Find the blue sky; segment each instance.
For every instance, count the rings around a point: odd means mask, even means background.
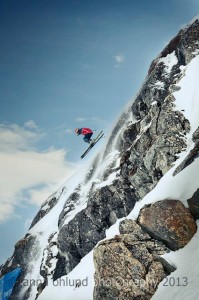
[[[86,147],[81,137],[77,137],[72,133],[75,127],[90,127],[97,130],[104,129],[106,135],[126,104],[137,92],[147,73],[150,63],[177,32],[194,17],[199,14],[199,0],[171,0],[165,1],[151,0],[128,0],[124,1],[114,0],[89,1],[45,0],[0,0],[0,97],[1,101],[0,120],[0,164],[1,168],[0,191],[0,241],[1,245],[0,262],[4,261],[12,252],[16,241],[23,236],[30,222],[47,196],[52,192],[72,174],[75,169],[81,165],[80,156]],[[91,159],[92,153],[83,162]]]

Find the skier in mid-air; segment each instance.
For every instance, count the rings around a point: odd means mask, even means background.
[[[91,136],[93,135],[93,131],[89,128],[77,128],[76,127],[75,132],[77,135],[82,135],[80,134],[84,135],[84,139],[83,137],[84,142],[91,144],[92,143]]]
[[[83,137],[84,142],[88,143],[89,145],[89,146],[86,150],[81,156],[81,158],[84,158],[87,154],[104,135],[103,130],[101,130],[99,134],[93,139],[91,141],[91,136],[93,135],[93,131],[89,128],[76,128],[75,131],[76,134],[79,135],[84,135],[84,139]]]

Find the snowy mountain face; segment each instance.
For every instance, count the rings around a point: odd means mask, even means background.
[[[196,299],[191,284],[191,273],[182,267],[179,257],[190,252],[198,242],[197,227],[199,192],[198,172],[199,162],[199,52],[199,20],[196,19],[173,39],[152,63],[144,83],[137,96],[128,106],[116,124],[105,146],[90,164],[72,177],[57,191],[47,199],[34,219],[27,235],[16,244],[14,254],[1,268],[1,276],[20,266],[22,271],[10,299],[26,300],[71,299],[91,300],[136,299]],[[168,281],[166,297],[162,282],[168,276],[172,276],[175,286],[172,290],[170,281]],[[187,297],[180,296],[180,284],[186,286],[182,293],[188,293]],[[126,285],[117,283],[118,278],[125,281]],[[193,262],[192,274],[196,268]],[[196,254],[193,250],[193,261]],[[63,286],[60,279],[65,280]],[[69,278],[73,284],[68,284]]]

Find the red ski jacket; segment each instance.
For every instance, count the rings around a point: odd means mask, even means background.
[[[81,134],[84,135],[91,133],[93,133],[93,131],[91,129],[87,128],[82,128]]]

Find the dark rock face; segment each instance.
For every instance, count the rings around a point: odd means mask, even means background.
[[[129,189],[124,189],[123,194],[118,193],[117,186],[113,185],[103,187],[95,192],[89,199],[87,207],[76,215],[74,219],[65,225],[63,225],[59,232],[58,239],[58,247],[62,253],[67,253],[67,258],[65,258],[65,269],[62,268],[63,261],[61,257],[58,259],[56,271],[54,275],[54,279],[68,273],[71,270],[78,264],[82,257],[92,250],[97,243],[99,241],[105,237],[105,230],[115,223],[117,219],[128,215],[133,208],[137,198],[133,198],[133,192]]]
[[[193,195],[191,198],[187,200],[189,207],[189,209],[191,213],[195,219],[199,219],[199,188]]]
[[[174,100],[175,100],[173,96],[169,94],[166,98],[162,99],[161,107],[156,101],[148,110],[148,114],[141,121],[136,123],[137,130],[139,133],[129,149],[123,152],[121,159],[121,176],[127,180],[135,189],[137,198],[139,199],[145,196],[157,183],[162,176],[167,172],[178,157],[178,155],[186,146],[184,136],[189,130],[189,122],[185,118],[182,113],[173,110]],[[150,94],[146,96],[146,101],[151,101],[154,97]],[[134,104],[136,110],[136,106],[137,98]]]
[[[177,36],[172,39],[169,44],[165,47],[163,51],[161,52],[160,57],[165,57],[169,54],[175,51],[176,54],[178,58],[178,60],[181,65],[185,65],[190,62],[194,55],[193,51],[195,50],[195,46],[198,42],[199,38],[198,24],[198,20],[196,20],[192,25],[187,27],[187,28],[180,30],[180,31]],[[151,74],[156,66],[157,60],[156,58],[151,64],[150,68],[149,69],[149,74]]]
[[[155,203],[144,207],[140,212],[138,219],[139,224],[152,236],[157,239],[161,241],[166,245],[172,250],[177,250],[183,247],[188,243],[195,233],[197,229],[196,224],[192,216],[189,211],[180,201],[176,200],[163,200]]]
[[[95,278],[94,300],[107,300],[112,299],[117,300],[150,299],[155,292],[160,281],[176,269],[170,265],[163,259],[159,256],[169,251],[167,247],[159,241],[152,239],[150,235],[143,230],[134,220],[125,220],[120,223],[120,235],[115,236],[115,238],[101,242],[94,250]]]
[[[193,134],[193,137],[192,138],[195,143],[197,143],[199,140],[199,126]]]
[[[67,215],[68,214],[74,209],[76,204],[79,199],[78,187],[75,192],[70,195],[70,197],[68,197],[67,201],[66,201],[62,211],[59,217],[58,224],[58,226],[61,226],[63,221]]]
[[[186,148],[186,144],[185,135],[190,129],[189,121],[185,118],[182,112],[174,110],[175,104],[175,98],[171,93],[179,89],[178,83],[184,75],[179,66],[186,65],[195,56],[194,52],[198,46],[197,40],[199,35],[199,24],[198,20],[188,28],[182,30],[153,62],[150,68],[149,73],[131,108],[134,115],[137,121],[134,125],[133,129],[137,134],[136,138],[131,139],[131,145],[127,150],[126,145],[128,144],[124,141],[123,146],[123,153],[121,159],[122,163],[121,168],[121,175],[131,183],[135,188],[137,197],[141,198],[147,194],[157,183],[160,178],[166,173],[177,159],[180,152]],[[177,61],[169,73],[162,59],[171,53],[175,53]],[[132,126],[128,124],[127,133],[132,136],[129,132]]]

